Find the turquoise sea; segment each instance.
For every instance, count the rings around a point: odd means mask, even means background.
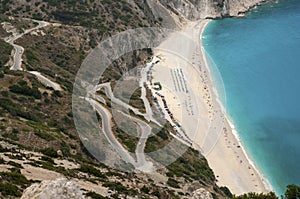
[[[300,184],[300,0],[283,0],[276,3],[270,3],[256,8],[244,18],[230,18],[210,22],[203,34],[203,46],[214,62],[223,78],[226,94],[226,101],[225,106],[228,114],[238,131],[240,137],[247,151],[259,169],[270,183],[278,195],[283,194],[287,184]]]

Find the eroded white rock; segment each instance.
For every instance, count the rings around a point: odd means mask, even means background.
[[[37,183],[33,184],[24,191],[22,196],[21,199],[84,199],[85,197],[79,187],[79,186],[65,178],[59,178],[55,180],[47,180],[40,182],[42,183]]]
[[[200,188],[193,192],[193,197],[192,195],[191,199],[213,199],[212,194],[203,188]]]

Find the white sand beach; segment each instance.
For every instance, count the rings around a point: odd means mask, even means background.
[[[232,193],[239,195],[247,192],[269,192],[270,188],[267,183],[246,154],[244,149],[239,140],[233,125],[231,125],[224,109],[218,99],[218,95],[215,91],[202,47],[201,36],[203,30],[209,20],[194,22],[188,22],[181,31],[171,34],[158,48],[154,50],[154,56],[161,60],[152,68],[152,83],[159,82],[163,88],[156,93],[160,105],[164,105],[158,95],[163,95],[167,105],[167,109],[172,113],[167,119],[177,121],[192,142],[193,147],[201,151],[208,161],[215,174],[218,186],[226,186],[230,189]]]

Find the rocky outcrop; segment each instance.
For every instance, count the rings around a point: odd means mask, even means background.
[[[248,11],[252,8],[263,3],[267,2],[269,0],[225,0],[224,3],[224,5],[221,13],[225,16],[240,16],[244,14],[244,13]]]
[[[213,199],[212,194],[204,189],[202,188],[199,189],[193,192],[193,194],[191,198],[192,199]]]
[[[24,192],[21,198],[22,199],[71,199],[69,198],[76,199],[83,199],[85,198],[82,192],[78,186],[74,183],[70,181],[69,181],[65,178],[61,178],[52,181],[48,180],[43,181],[40,183],[36,183],[27,188]]]
[[[196,20],[204,18],[218,18],[232,16],[241,16],[250,9],[268,0],[148,0],[148,3],[151,4],[155,3],[164,6],[168,10],[170,15],[175,15],[179,18],[185,18],[191,20]],[[158,10],[151,9],[156,13],[156,16],[159,15]]]
[[[221,8],[222,8],[221,3],[217,2],[221,0],[160,0],[161,4],[165,6],[167,8],[172,12],[181,17],[188,18],[186,19],[192,20],[196,20],[201,18],[205,18],[215,16],[219,16]]]

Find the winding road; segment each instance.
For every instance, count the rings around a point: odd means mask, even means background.
[[[152,163],[152,162],[147,161],[146,158],[144,151],[146,144],[147,140],[151,133],[151,127],[146,123],[134,117],[132,117],[122,112],[122,114],[134,121],[137,125],[139,125],[141,132],[140,138],[136,147],[136,148],[135,152],[137,160],[135,164],[135,168],[138,170],[146,172],[148,172],[152,171],[153,164]]]
[[[98,112],[101,117],[102,121],[102,129],[105,136],[108,141],[114,148],[123,159],[126,162],[132,164],[135,168],[137,170],[145,172],[149,172],[153,171],[152,166],[153,168],[153,164],[151,162],[147,161],[145,155],[144,150],[146,143],[147,139],[151,132],[151,128],[149,125],[142,121],[136,118],[134,118],[122,112],[121,113],[127,117],[130,117],[134,122],[138,124],[141,130],[141,136],[136,148],[135,155],[136,153],[136,160],[132,157],[129,151],[124,148],[114,135],[111,124],[112,116],[109,110],[108,110],[95,100],[90,98],[85,98],[85,100],[89,102],[92,107]]]
[[[16,70],[14,71],[20,70],[18,71],[23,71],[23,68],[21,67],[22,63],[22,57],[24,52],[24,48],[21,46],[14,43],[16,40],[31,32],[47,26],[49,25],[49,23],[44,21],[40,21],[32,19],[24,19],[26,20],[30,20],[39,24],[37,26],[26,30],[22,33],[18,34],[13,34],[8,37],[4,38],[4,41],[10,44],[14,47],[13,64],[11,65],[10,70]],[[61,91],[63,90],[60,85],[52,81],[48,78],[44,76],[39,72],[35,71],[27,71],[30,73],[36,76],[39,81],[43,84],[48,87],[52,87],[55,90]]]
[[[149,101],[146,96],[146,89],[145,85],[149,85],[149,81],[147,77],[151,68],[160,58],[155,57],[151,62],[146,65],[141,71],[141,76],[139,80],[139,85],[142,89],[141,90],[141,98],[145,106],[146,113],[141,113],[138,109],[133,107],[115,96],[112,90],[110,82],[97,85],[88,90],[88,94],[85,100],[89,102],[92,107],[98,112],[102,119],[102,129],[105,136],[108,141],[114,148],[123,159],[125,162],[132,164],[135,168],[135,170],[146,172],[150,172],[154,171],[154,166],[152,162],[147,160],[145,152],[144,152],[147,140],[151,133],[152,127],[145,121],[137,117],[133,117],[126,111],[131,110],[136,115],[142,115],[148,122],[152,122],[158,124],[161,128],[162,126],[153,116],[153,112]],[[108,109],[101,105],[105,100],[96,93],[103,87],[105,91],[105,95],[115,104],[125,108],[122,112],[119,108],[117,111],[126,117],[127,117],[138,126],[140,131],[140,135],[135,151],[135,159],[133,156],[127,149],[125,149],[115,136],[112,130],[111,119],[112,121],[112,113]],[[187,145],[188,145],[183,138],[177,135],[172,135],[173,137]]]
[[[40,82],[44,84],[45,86],[53,88],[55,90],[61,91],[62,89],[60,85],[52,81],[44,76],[39,72],[35,71],[30,71],[28,72],[36,76]]]
[[[11,44],[14,48],[15,53],[14,54],[13,65],[9,68],[12,70],[24,70],[21,68],[22,60],[22,56],[24,52],[24,48],[23,47],[13,43],[20,38],[26,34],[27,34],[35,30],[45,27],[50,24],[47,22],[43,21],[31,20],[34,22],[38,23],[38,25],[36,27],[25,30],[24,32],[16,35],[12,35],[4,39],[7,43]]]
[[[104,87],[106,96],[110,98],[112,101],[113,102],[123,107],[128,110],[132,110],[135,115],[141,115],[147,120],[150,122],[151,121],[155,123],[159,126],[161,127],[161,123],[157,122],[155,118],[153,118],[153,113],[149,102],[147,98],[146,97],[146,90],[144,86],[142,86],[142,94],[141,98],[143,101],[146,109],[146,113],[141,113],[138,109],[133,107],[119,99],[115,97],[110,85],[110,83],[104,83],[94,87],[89,93],[93,96],[95,96],[95,93],[101,89],[102,87],[103,89]]]
[[[128,163],[132,163],[130,164],[135,165],[135,161],[134,159],[129,153],[119,142],[114,135],[112,131],[111,120],[112,116],[110,112],[99,103],[96,101],[90,98],[85,98],[85,100],[89,102],[94,109],[98,112],[101,117],[102,121],[102,129],[105,136],[108,141],[114,148],[119,154],[123,159],[125,161]]]

